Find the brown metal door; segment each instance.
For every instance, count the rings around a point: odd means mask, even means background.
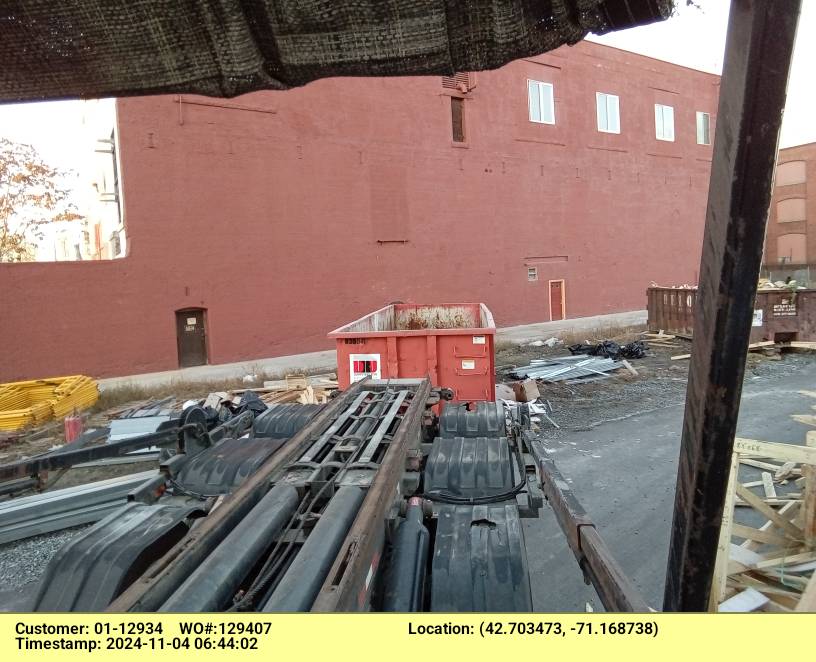
[[[550,302],[551,320],[554,321],[564,319],[564,294],[563,281],[559,280],[549,282],[550,290]]]
[[[196,310],[176,311],[177,339],[179,364],[181,368],[208,364],[207,357],[204,317],[204,310]]]

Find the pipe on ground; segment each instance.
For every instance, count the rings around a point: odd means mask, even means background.
[[[298,504],[297,490],[292,485],[277,485],[265,495],[158,610],[164,612],[199,612],[218,611],[234,594],[259,558],[290,519]]]
[[[331,500],[314,528],[280,582],[262,608],[262,612],[304,612],[310,609],[354,520],[365,495],[364,491],[356,487],[341,487]]]

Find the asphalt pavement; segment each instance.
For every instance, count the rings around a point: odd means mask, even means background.
[[[653,607],[660,609],[662,604],[684,405],[684,400],[678,399],[659,410],[600,425],[589,431],[577,431],[561,435],[551,443],[552,458],[573,489],[619,563]],[[812,413],[814,398],[800,394],[799,390],[816,390],[816,361],[798,362],[787,369],[777,370],[766,376],[748,376],[744,387],[738,427],[738,436],[803,445],[808,427],[791,419],[792,414]],[[584,611],[588,602],[597,612],[603,609],[592,587],[584,584],[582,574],[551,511],[545,504],[538,519],[523,520],[535,611]]]

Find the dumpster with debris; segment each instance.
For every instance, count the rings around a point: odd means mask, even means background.
[[[494,351],[495,326],[491,312],[483,303],[427,305],[409,304],[389,305],[329,333],[337,341],[338,380],[341,390],[367,376],[377,379],[430,377],[433,385],[453,389],[455,401],[481,401],[493,399],[495,386]]]

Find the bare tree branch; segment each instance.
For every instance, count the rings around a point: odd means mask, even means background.
[[[46,163],[34,147],[0,138],[0,262],[30,261],[34,259],[36,240],[43,238],[45,226],[58,222],[69,221],[78,221],[83,218],[70,200],[70,189],[64,186],[62,179],[68,173]]]

